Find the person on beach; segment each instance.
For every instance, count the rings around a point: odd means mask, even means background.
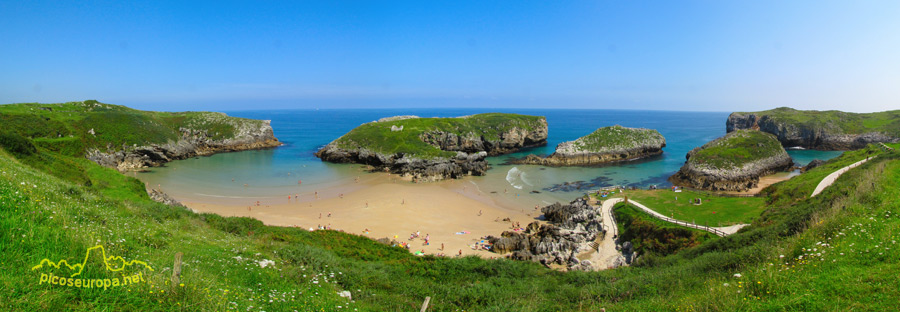
[[[444,243],[441,243],[441,249],[439,250],[444,251]]]
[[[319,198],[318,193],[318,191],[315,191],[315,198],[318,199]]]
[[[462,256],[462,250],[460,249],[458,253],[458,256]]]
[[[479,210],[478,216],[481,216],[482,214],[482,210]]]
[[[329,217],[329,219],[332,215],[331,211],[330,213],[329,211],[327,217]]]

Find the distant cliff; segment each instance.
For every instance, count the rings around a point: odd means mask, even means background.
[[[846,150],[864,148],[868,143],[883,142],[900,142],[900,110],[862,114],[833,111],[802,111],[789,108],[778,108],[772,110],[757,112],[736,112],[731,114],[727,120],[726,127],[727,132],[744,129],[756,129],[775,135],[782,145],[790,147],[797,146],[810,149],[827,150]]]
[[[759,131],[751,130],[738,130],[727,134],[723,137],[716,139],[690,151],[686,156],[687,160],[681,169],[669,179],[673,184],[707,190],[722,191],[743,191],[757,186],[761,176],[788,169],[792,167],[793,161],[777,140],[774,135]]]
[[[628,128],[617,125],[608,127],[599,128],[590,134],[572,141],[560,143],[553,154],[545,158],[534,155],[529,155],[523,159],[512,161],[518,164],[532,164],[554,166],[585,166],[638,159],[661,154],[662,148],[666,146],[665,138],[656,130],[637,128]]]
[[[323,160],[340,163],[358,163],[370,165],[378,169],[411,176],[417,180],[432,181],[450,178],[459,178],[466,175],[483,175],[489,167],[485,157],[513,152],[521,148],[545,145],[548,131],[546,119],[542,117],[512,114],[490,113],[452,118],[421,118],[410,116],[383,119],[361,125],[327,145],[315,154]]]
[[[281,144],[275,137],[268,121],[229,117],[222,113],[208,112],[157,112],[136,110],[124,106],[101,103],[94,100],[52,104],[29,103],[0,105],[0,120],[4,126],[4,131],[11,131],[29,139],[38,147],[72,157],[85,157],[101,165],[122,170],[158,166],[168,161],[215,153],[273,147]]]

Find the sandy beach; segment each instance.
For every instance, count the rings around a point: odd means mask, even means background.
[[[779,182],[787,180],[799,174],[800,173],[788,172],[779,172],[769,175],[760,177],[759,181],[757,186],[751,189],[744,191],[733,191],[721,192],[719,193],[734,195],[755,195],[759,194],[762,190],[769,186]]]
[[[410,243],[410,252],[423,251],[427,254],[464,255],[477,255],[487,258],[500,256],[484,250],[474,250],[470,247],[487,235],[499,236],[503,231],[511,230],[515,221],[523,227],[534,220],[541,213],[533,208],[537,203],[518,201],[514,194],[485,194],[464,179],[460,180],[417,184],[400,179],[395,175],[375,173],[362,175],[358,182],[354,180],[340,186],[311,193],[296,194],[289,198],[261,200],[258,206],[254,200],[235,200],[231,203],[193,201],[188,198],[176,198],[194,211],[214,213],[225,216],[244,216],[256,218],[269,225],[282,226],[293,226],[314,230],[323,227],[374,238],[388,238]],[[420,232],[419,238],[410,240],[410,234]],[[430,238],[429,244],[425,245],[426,235]]]

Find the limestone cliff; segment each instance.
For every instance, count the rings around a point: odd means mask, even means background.
[[[707,190],[722,191],[743,191],[757,186],[761,176],[792,168],[793,161],[777,140],[774,135],[754,130],[738,130],[725,135],[689,152],[686,156],[687,160],[681,169],[669,179],[673,184]]]
[[[179,128],[180,138],[161,144],[155,144],[123,146],[118,150],[109,147],[105,150],[93,149],[86,152],[87,158],[101,165],[122,171],[148,167],[159,166],[169,161],[224,152],[228,152],[275,147],[281,144],[274,135],[273,130],[268,120],[263,121],[233,118],[220,113],[211,113],[206,118],[213,122],[227,124],[233,128],[233,136],[225,138],[216,138],[206,130],[192,129],[191,126]]]
[[[487,237],[492,244],[492,251],[501,254],[512,253],[507,256],[513,259],[539,262],[546,265],[554,264],[565,265],[570,270],[591,270],[594,266],[587,260],[581,261],[576,256],[592,248],[588,245],[597,239],[598,235],[605,235],[605,230],[602,226],[600,209],[592,207],[585,199],[579,198],[566,205],[556,203],[542,208],[541,210],[549,224],[539,225],[538,221],[530,223],[523,232],[506,231],[499,237]]]
[[[414,116],[404,116],[400,118],[389,118],[364,124],[330,143],[316,152],[316,156],[325,161],[341,163],[358,163],[370,165],[377,169],[410,176],[419,181],[433,181],[470,175],[483,175],[489,167],[485,157],[512,152],[525,147],[545,145],[548,129],[545,117],[510,114],[496,114],[492,113],[452,118],[418,118]]]
[[[836,111],[803,111],[786,108],[778,108],[773,110],[758,112],[740,112],[732,113],[727,120],[726,127],[727,132],[745,129],[756,129],[775,135],[782,145],[790,147],[798,146],[810,149],[827,150],[846,150],[863,148],[870,143],[882,142],[891,143],[900,142],[900,111],[892,111],[864,114],[859,114]]]
[[[662,153],[662,148],[666,146],[665,138],[656,130],[640,128],[629,128],[616,125],[609,127],[600,128],[588,135],[575,140],[560,143],[553,154],[545,158],[534,155],[530,155],[522,159],[513,161],[518,164],[532,164],[554,166],[585,166],[632,160],[658,155]]]

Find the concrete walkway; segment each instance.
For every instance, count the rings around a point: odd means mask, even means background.
[[[597,245],[596,252],[592,252],[585,257],[593,263],[595,268],[600,270],[612,268],[624,265],[624,258],[620,251],[616,249],[616,245],[614,237],[617,237],[619,232],[612,212],[612,209],[615,204],[624,201],[620,198],[615,198],[604,201],[600,207],[601,213],[602,226],[607,232],[601,240],[596,241]]]
[[[842,168],[830,174],[823,179],[817,186],[812,193],[810,197],[814,197],[822,192],[827,187],[834,183],[837,178],[847,171],[860,165],[872,158],[868,156],[866,159],[859,161],[848,166]]]
[[[724,227],[712,227],[700,225],[679,220],[667,217],[633,200],[629,200],[629,202],[655,218],[668,222],[691,228],[707,231],[720,236],[725,236],[733,234],[740,229],[750,224],[741,224]]]

